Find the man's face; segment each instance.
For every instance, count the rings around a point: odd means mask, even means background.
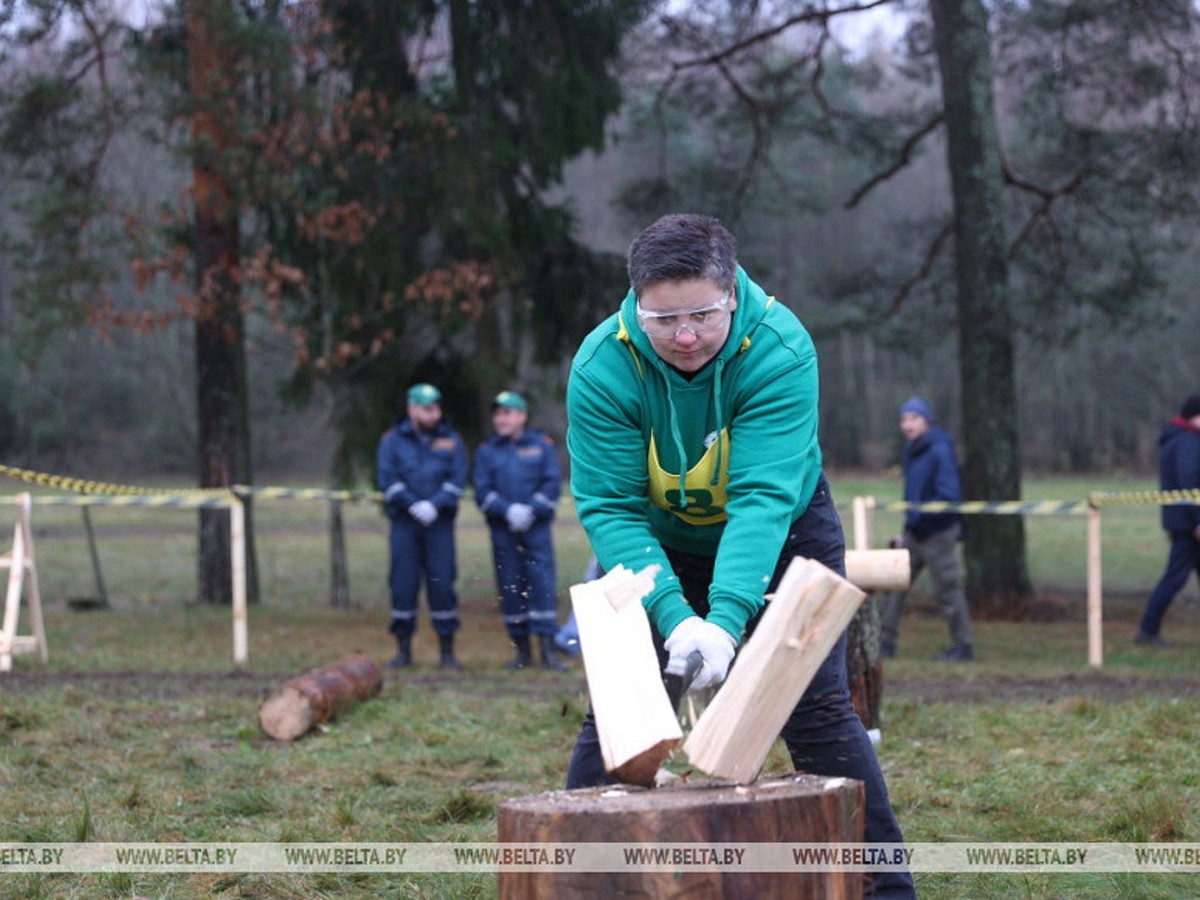
[[[409,404],[407,408],[407,413],[414,426],[420,431],[429,432],[435,430],[442,417],[442,411],[440,403],[434,403],[429,405]]]
[[[907,441],[912,441],[926,433],[930,425],[927,419],[917,413],[911,412],[906,412],[901,414],[899,424],[900,430]]]
[[[523,431],[527,420],[527,411],[503,406],[495,406],[492,413],[492,421],[495,432],[502,437],[512,439],[519,437]]]
[[[692,279],[678,282],[660,282],[644,289],[638,299],[640,310],[650,315],[639,319],[639,325],[648,336],[655,351],[664,361],[683,372],[696,372],[715,357],[725,343],[730,330],[731,314],[737,307],[736,293],[731,291],[727,295],[720,285],[708,279]]]

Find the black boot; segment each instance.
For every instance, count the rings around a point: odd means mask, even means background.
[[[444,669],[459,670],[463,669],[462,664],[455,658],[453,647],[454,639],[452,635],[442,635],[440,639],[441,656],[440,661],[440,667]]]
[[[567,671],[568,667],[559,657],[553,639],[553,635],[548,635],[544,634],[539,636],[539,641],[542,659],[542,668],[555,671]]]
[[[505,664],[504,668],[511,670],[523,669],[529,667],[532,663],[530,639],[526,636],[512,638],[517,650],[516,658]]]
[[[411,645],[411,636],[397,636],[398,650],[396,654],[387,664],[389,668],[402,668],[412,666]]]

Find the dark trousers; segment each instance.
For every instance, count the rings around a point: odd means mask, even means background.
[[[500,594],[504,621],[509,636],[514,639],[526,637],[530,634],[554,635],[558,624],[555,562],[551,528],[549,521],[536,523],[525,533],[513,533],[501,522],[489,522],[497,588]]]
[[[1193,571],[1200,577],[1200,544],[1191,531],[1170,531],[1170,548],[1166,569],[1149,598],[1140,625],[1141,632],[1151,636],[1157,636],[1168,608]]]
[[[458,629],[457,596],[455,592],[456,567],[454,519],[440,518],[427,528],[405,516],[391,521],[389,585],[392,611],[389,631],[398,637],[410,637],[416,629],[416,609],[422,574],[424,574],[432,623],[437,635],[451,637]]]
[[[892,811],[886,785],[873,746],[851,703],[846,668],[846,638],[843,634],[819,669],[780,733],[797,770],[820,775],[853,778],[864,782],[866,799],[865,839],[872,843],[902,843],[903,835]],[[816,560],[844,576],[844,535],[826,480],[822,478],[808,510],[792,525],[767,592],[773,591],[793,558],[797,555]],[[589,709],[577,739],[568,770],[566,788],[574,788],[613,783],[605,771],[593,714]],[[714,559],[668,550],[667,554],[690,605],[702,616],[708,613],[707,592],[712,579]],[[915,897],[911,874],[904,872],[881,872],[874,876],[873,897]],[[653,635],[662,666],[668,658],[662,646],[662,636]]]

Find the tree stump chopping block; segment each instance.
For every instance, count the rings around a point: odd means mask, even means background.
[[[310,670],[278,687],[260,704],[258,714],[260,725],[265,733],[275,740],[290,741],[306,733],[317,724],[331,719],[354,703],[374,696],[380,692],[382,685],[382,673],[377,663],[363,655],[354,655],[332,665]]]
[[[668,844],[720,844],[862,842],[864,820],[863,787],[860,781],[795,773],[765,777],[743,787],[724,780],[678,781],[653,790],[621,785],[552,792],[511,799],[498,806],[498,842],[524,845],[541,843],[645,845]],[[617,866],[615,871],[500,869],[499,878],[500,900],[578,900],[582,898],[674,898],[726,900],[846,900],[863,896],[862,872],[756,871],[712,868],[651,871],[649,866]]]

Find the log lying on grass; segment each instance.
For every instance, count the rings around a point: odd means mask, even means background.
[[[258,712],[259,722],[264,732],[275,740],[292,740],[304,734],[316,725],[329,720],[357,701],[369,699],[380,692],[382,685],[382,673],[376,662],[361,655],[354,655],[334,664],[310,670],[278,687],[260,704]]]

